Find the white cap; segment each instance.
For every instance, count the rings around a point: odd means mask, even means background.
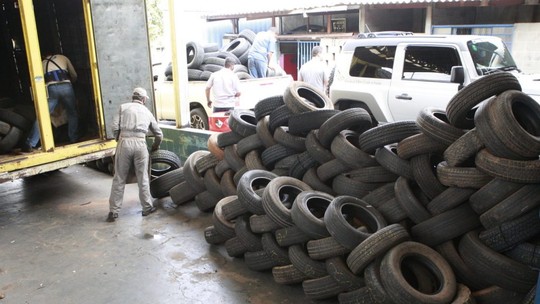
[[[138,87],[136,88],[135,88],[133,92],[133,96],[140,96],[144,97],[149,98],[149,97],[146,90],[144,88]]]

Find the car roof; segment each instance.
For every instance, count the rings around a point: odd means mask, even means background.
[[[433,35],[415,34],[413,35],[409,35],[389,36],[368,38],[350,39],[344,45],[342,50],[352,52],[356,47],[369,46],[396,46],[401,43],[422,43],[457,44],[465,50],[467,41],[479,39],[499,39],[491,36],[465,35]]]

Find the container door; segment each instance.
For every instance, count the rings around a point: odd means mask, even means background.
[[[142,87],[146,89],[151,99],[146,105],[152,113],[154,113],[153,84],[145,4],[145,0],[124,0],[120,1],[100,0],[94,0],[90,2],[98,68],[101,94],[107,138],[113,138],[112,125],[113,118],[118,112],[119,105],[126,102],[131,102],[131,95],[135,87]]]

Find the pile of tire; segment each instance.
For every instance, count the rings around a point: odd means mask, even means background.
[[[225,61],[228,57],[236,63],[233,71],[234,71],[240,79],[248,79],[252,78],[249,73],[247,67],[247,62],[248,52],[255,37],[255,33],[249,29],[245,29],[240,32],[237,38],[232,40],[221,48],[216,44],[203,44],[195,41],[191,41],[186,44],[188,75],[188,80],[193,81],[198,80],[203,81],[208,80],[212,73],[218,71],[224,67]],[[168,73],[166,70],[166,77],[169,77]]]
[[[35,111],[32,106],[24,105],[18,105],[14,99],[7,97],[2,97],[0,100],[0,154],[10,153],[13,149],[21,146],[26,139],[35,119]]]
[[[230,118],[231,132],[210,136],[207,150],[191,154],[182,170],[183,181],[169,189],[171,198],[178,206],[194,199],[200,210],[213,211],[212,226],[205,228],[205,239],[209,244],[223,245],[230,256],[244,259],[248,267],[257,271],[270,271],[278,284],[300,284],[309,299],[336,298],[342,303],[533,303],[540,259],[538,244],[540,233],[540,105],[523,92],[513,74],[502,72],[487,76],[470,84],[455,95],[446,109],[425,108],[415,121],[404,121],[373,126],[369,112],[359,108],[336,111],[323,93],[305,83],[293,82],[282,95],[261,100],[252,111],[235,111]]]

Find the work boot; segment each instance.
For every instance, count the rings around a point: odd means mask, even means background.
[[[23,143],[21,148],[21,152],[29,153],[33,151],[34,149],[30,146],[31,145],[27,143]]]
[[[108,222],[115,222],[116,218],[118,218],[118,213],[109,212],[108,216],[106,220]]]
[[[147,210],[143,210],[142,212],[142,216],[146,216],[156,211],[158,209],[155,207],[151,207],[151,208]]]

